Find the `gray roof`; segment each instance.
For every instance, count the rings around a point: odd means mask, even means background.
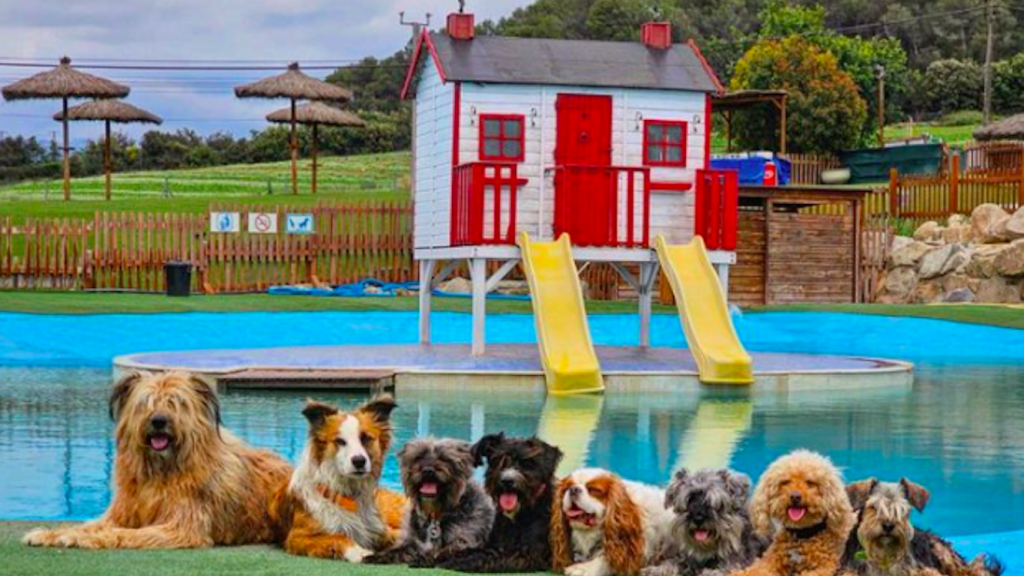
[[[713,92],[718,90],[718,85],[694,48],[687,44],[675,44],[667,50],[648,49],[643,43],[480,36],[468,41],[453,40],[447,34],[434,32],[431,36],[447,80],[489,83],[532,84],[678,90]]]

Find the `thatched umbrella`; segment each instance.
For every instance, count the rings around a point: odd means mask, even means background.
[[[105,200],[111,200],[111,178],[112,168],[111,145],[111,123],[137,123],[162,124],[161,118],[149,112],[120,100],[99,100],[78,105],[54,115],[54,120],[61,121],[105,121],[104,167],[105,177]]]
[[[311,190],[314,195],[317,191],[318,147],[318,129],[319,125],[363,127],[367,124],[355,114],[320,102],[313,102],[295,107],[295,123],[312,126],[311,160],[312,164],[312,171]],[[284,108],[267,115],[267,120],[274,123],[292,123],[292,108]]]
[[[291,102],[291,128],[290,141],[292,184],[293,194],[298,194],[297,172],[298,152],[296,109],[298,100],[319,100],[335,102],[345,102],[352,99],[352,91],[309,76],[300,71],[299,63],[291,63],[285,73],[235,88],[235,95],[240,98],[288,98]]]
[[[128,87],[109,80],[81,72],[71,67],[71,59],[65,56],[61,58],[59,66],[49,71],[40,73],[7,86],[1,91],[5,100],[46,99],[61,99],[63,103],[63,112],[65,117],[68,109],[68,100],[74,98],[122,98],[128,95],[130,91]],[[70,189],[69,128],[67,119],[62,121],[63,129],[63,188],[65,200],[70,200]]]
[[[1024,114],[1018,114],[990,124],[979,129],[973,133],[974,138],[980,141],[1003,140],[1017,140],[1024,139]]]

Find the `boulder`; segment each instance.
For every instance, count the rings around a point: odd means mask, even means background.
[[[503,280],[496,285],[494,292],[505,295],[529,295],[529,285],[527,281],[523,280]]]
[[[945,293],[949,293],[964,289],[969,289],[971,285],[971,280],[966,274],[960,273],[954,273],[945,276],[941,280],[942,289]]]
[[[1010,215],[998,205],[992,204],[983,204],[976,207],[972,213],[971,218],[972,235],[975,242],[981,244],[998,242],[1003,241],[1003,237],[999,236],[998,229]]]
[[[972,239],[973,231],[970,225],[958,225],[945,228],[941,230],[941,238],[943,242],[947,244],[958,243],[968,243]]]
[[[975,295],[969,288],[962,288],[946,293],[940,301],[950,303],[969,303],[975,301]]]
[[[984,250],[982,246],[975,250],[970,261],[965,267],[964,271],[970,278],[989,278],[996,275],[995,260],[1000,251]],[[1001,247],[1006,245],[993,245]]]
[[[917,228],[913,234],[913,239],[922,242],[935,240],[940,236],[942,228],[936,221],[928,221]]]
[[[947,227],[951,228],[963,226],[971,226],[971,222],[970,217],[962,214],[953,214],[948,217],[947,222]]]
[[[1001,236],[1009,240],[1024,239],[1024,207],[1019,209],[1009,218],[1002,222],[999,231]]]
[[[971,250],[962,244],[949,244],[931,251],[924,255],[917,270],[921,279],[925,280],[938,277],[965,266],[970,261]]]
[[[1012,277],[1024,276],[1024,239],[1019,239],[1014,241],[1005,249],[999,252],[995,259],[994,264],[996,273],[1003,276]]]
[[[1006,281],[1006,279],[998,277],[994,277],[979,281],[974,291],[975,295],[975,301],[985,303],[1019,303],[1021,300],[1021,295],[1019,287]]]
[[[894,235],[890,247],[890,253],[894,252],[903,248],[915,242],[916,242],[913,238],[905,236]]]
[[[894,249],[890,254],[889,259],[891,267],[910,266],[915,266],[919,263],[923,256],[933,249],[933,247],[921,241],[909,240],[910,241],[898,249]]]
[[[908,297],[914,289],[918,281],[916,272],[913,267],[905,266],[901,266],[893,269],[886,275],[882,285],[884,295],[890,298],[895,302],[905,302]]]
[[[450,280],[443,282],[438,285],[438,289],[442,292],[453,294],[472,294],[472,282],[466,278],[457,277]]]
[[[923,281],[918,283],[911,294],[910,299],[910,303],[921,304],[926,304],[939,301],[944,293],[941,282],[933,280],[934,281]]]

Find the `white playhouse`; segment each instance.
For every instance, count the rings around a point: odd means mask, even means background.
[[[467,262],[473,285],[473,354],[484,354],[485,295],[521,261],[531,285],[542,355],[551,384],[556,342],[586,338],[583,348],[590,346],[589,335],[556,328],[566,323],[565,310],[579,304],[577,324],[586,332],[586,319],[575,276],[575,262],[609,262],[639,292],[640,345],[647,346],[652,288],[661,265],[675,288],[667,263],[654,249],[656,236],[667,249],[691,242],[698,230],[708,250],[700,254],[716,268],[721,282],[727,283],[728,264],[735,262],[736,179],[734,173],[709,171],[711,94],[722,90],[720,83],[694,43],[672,43],[669,23],[645,23],[641,42],[609,42],[475,36],[473,14],[450,14],[445,32],[425,32],[417,39],[402,98],[414,99],[413,188],[415,207],[414,245],[421,278],[420,340],[430,342],[430,289],[460,263]],[[554,247],[563,236],[565,257],[529,259],[532,248]],[[559,288],[544,269],[564,267]],[[571,364],[573,352],[562,350],[563,360]]]

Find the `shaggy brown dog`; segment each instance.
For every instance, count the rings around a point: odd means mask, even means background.
[[[286,481],[272,507],[272,514],[281,518],[283,542],[287,552],[298,555],[341,559],[358,563],[374,552],[390,547],[397,540],[406,502],[404,495],[378,488],[384,460],[392,440],[390,416],[396,405],[391,396],[381,396],[371,400],[351,413],[345,413],[332,406],[310,401],[302,412],[309,422],[309,441],[291,480]]]
[[[762,558],[746,569],[736,573],[737,576],[833,576],[839,567],[848,535],[856,521],[839,472],[827,457],[805,450],[798,450],[775,461],[762,476],[756,488],[751,504],[750,516],[754,527],[763,537],[774,536],[773,541]]]
[[[290,465],[271,452],[250,448],[221,427],[219,404],[214,388],[199,377],[185,373],[150,374],[136,372],[117,381],[110,400],[111,417],[116,421],[115,491],[111,505],[101,518],[77,527],[52,530],[39,529],[28,532],[23,541],[29,545],[99,549],[188,548],[272,542],[275,531],[267,511],[275,489],[290,476]]]

